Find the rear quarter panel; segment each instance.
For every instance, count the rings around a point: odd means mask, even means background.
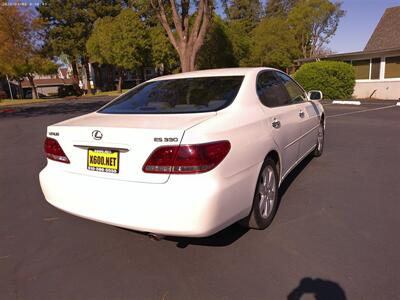
[[[231,195],[229,204],[236,209],[249,213],[251,208],[257,180],[261,166],[268,152],[277,148],[267,127],[265,115],[261,108],[256,94],[254,81],[248,80],[244,82],[236,99],[231,105],[224,109],[217,112],[217,116],[208,120],[189,129],[185,133],[182,140],[182,144],[187,144],[204,143],[221,140],[228,140],[231,144],[231,149],[227,156],[214,170],[210,171],[216,179],[223,183],[227,182],[236,184],[230,190]]]

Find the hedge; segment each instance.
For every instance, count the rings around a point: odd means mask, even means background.
[[[294,75],[294,77],[307,91],[312,90],[319,90],[322,92],[325,99],[342,99],[351,98],[355,84],[355,73],[353,67],[347,63],[335,61],[320,61],[318,62],[307,63],[301,66]]]

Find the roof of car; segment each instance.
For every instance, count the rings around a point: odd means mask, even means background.
[[[267,69],[271,69],[273,68],[258,67],[256,68],[232,68],[214,69],[195,71],[175,74],[157,77],[149,81],[165,80],[172,79],[188,78],[197,77],[202,77],[225,76],[244,76],[250,73],[256,72]]]

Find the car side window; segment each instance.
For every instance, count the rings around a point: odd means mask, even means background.
[[[281,72],[276,72],[276,73],[279,78],[283,83],[288,94],[290,99],[290,104],[302,103],[303,102],[307,100],[305,93],[299,86],[295,81],[285,74]]]
[[[290,99],[285,88],[283,84],[275,75],[273,71],[264,71],[258,75],[257,82],[257,93],[262,104],[268,107],[275,107],[279,106],[288,105]]]

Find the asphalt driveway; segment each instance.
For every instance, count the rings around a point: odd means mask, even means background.
[[[85,101],[74,101],[20,108],[0,113],[0,299],[291,299],[313,299],[317,295],[322,299],[400,299],[400,134],[400,107],[384,104],[375,104],[356,106],[327,104],[327,137],[323,157],[305,160],[285,181],[280,190],[281,202],[276,219],[266,231],[248,231],[234,225],[210,238],[200,239],[171,238],[157,243],[138,233],[78,218],[57,210],[44,200],[38,181],[38,172],[46,165],[42,147],[47,125],[91,111],[105,103],[108,99],[99,98]]]

